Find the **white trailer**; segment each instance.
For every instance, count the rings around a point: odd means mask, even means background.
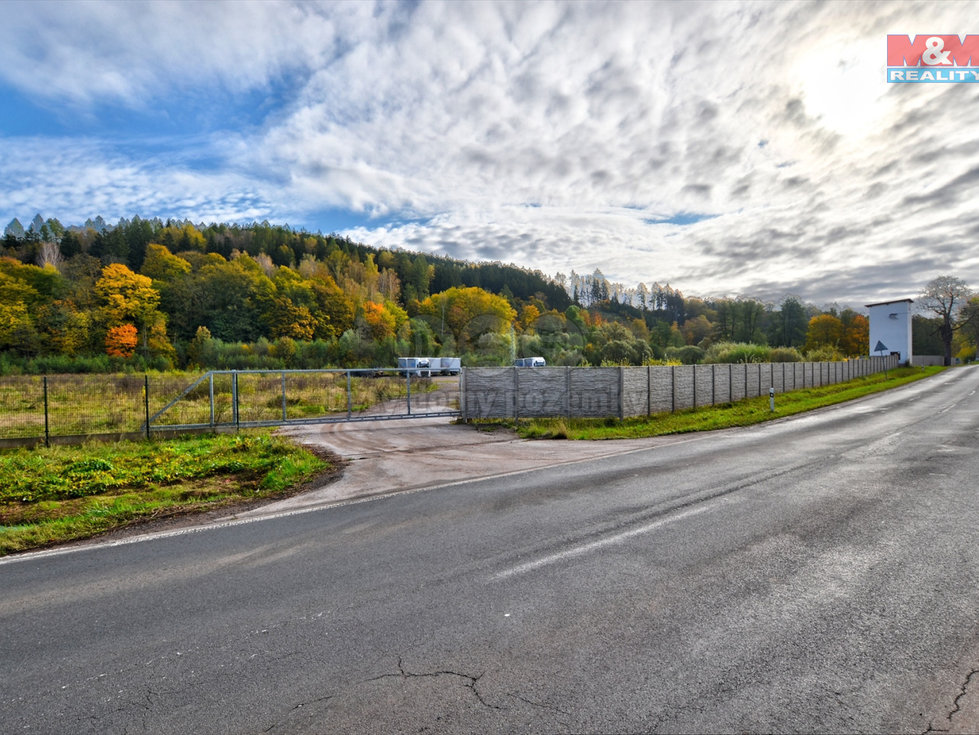
[[[421,377],[430,377],[432,373],[431,366],[431,358],[425,357],[398,357],[398,369],[400,375],[409,375]]]
[[[442,357],[440,358],[434,358],[439,360],[439,371],[441,375],[458,375],[461,371],[461,358],[457,357]],[[435,371],[435,366],[433,363],[432,368],[434,374]]]

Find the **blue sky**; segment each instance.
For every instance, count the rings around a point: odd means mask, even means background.
[[[596,270],[629,286],[667,282],[691,296],[745,295],[777,301],[790,293],[818,303],[860,304],[914,296],[931,277],[949,272],[979,287],[979,135],[979,84],[889,85],[884,81],[887,33],[979,33],[977,3],[333,2],[8,2],[0,38],[0,227],[15,216],[26,224],[37,212],[73,225],[100,214],[109,222],[133,215],[188,218],[196,222],[263,220],[348,236],[372,245],[512,262],[549,273]]]

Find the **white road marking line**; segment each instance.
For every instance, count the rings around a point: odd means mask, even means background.
[[[620,533],[553,554],[515,566],[497,573],[491,577],[491,581],[498,581],[530,572],[549,565],[590,553],[601,548],[621,543],[631,538],[648,533],[675,522],[705,512],[710,506],[701,505]]]

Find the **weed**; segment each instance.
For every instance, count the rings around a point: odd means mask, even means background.
[[[326,469],[329,465],[306,449],[264,432],[183,437],[177,439],[11,450],[0,452],[0,475],[10,479],[0,490],[0,555],[94,535],[149,517],[157,517],[282,494]]]

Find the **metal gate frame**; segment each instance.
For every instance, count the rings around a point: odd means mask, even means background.
[[[459,417],[460,409],[412,411],[411,394],[412,374],[417,378],[424,377],[421,370],[415,369],[380,368],[376,369],[322,369],[302,370],[266,369],[244,370],[213,370],[207,372],[184,389],[179,395],[149,417],[148,422],[142,428],[148,434],[153,431],[187,431],[207,429],[232,429],[275,426],[328,424],[438,417]],[[332,413],[317,417],[289,418],[286,385],[286,376],[290,374],[342,374],[346,376],[347,409],[345,414]],[[390,374],[403,377],[405,382],[405,412],[388,414],[359,414],[353,410],[352,377],[383,377]],[[273,420],[241,420],[238,381],[239,375],[281,375],[282,418]],[[157,421],[206,380],[208,384],[209,406],[209,419],[208,423],[188,424],[162,424]],[[231,375],[231,421],[216,421],[214,377],[221,375]]]

